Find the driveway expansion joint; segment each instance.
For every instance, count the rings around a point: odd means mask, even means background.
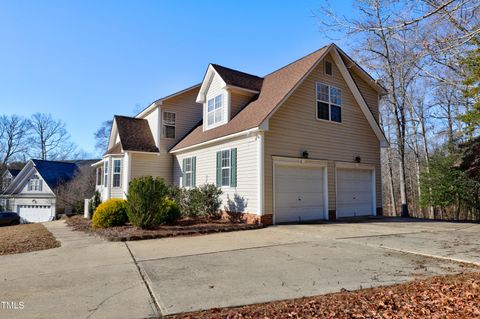
[[[160,305],[158,304],[152,289],[146,279],[138,263],[129,247],[127,242],[125,242],[125,246],[127,249],[133,261],[142,280],[146,288],[151,299],[151,303],[154,305],[156,313],[155,316],[160,316],[160,318],[163,318]]]

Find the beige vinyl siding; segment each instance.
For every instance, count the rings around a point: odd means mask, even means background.
[[[165,153],[131,153],[131,179],[144,176],[163,177],[167,183],[172,183],[172,155]]]
[[[350,69],[350,73],[358,88],[365,100],[368,106],[377,122],[379,121],[379,116],[378,95],[376,91],[354,72],[353,73]]]
[[[333,65],[333,75],[324,75],[324,63],[320,63],[317,67],[293,93],[271,118],[269,122],[269,130],[265,132],[265,194],[265,214],[273,213],[273,204],[272,187],[273,177],[272,156],[302,157],[302,151],[308,151],[310,159],[317,159],[328,160],[328,176],[329,210],[335,210],[335,162],[353,162],[355,156],[360,156],[362,163],[375,165],[376,173],[376,196],[377,206],[381,207],[380,168],[380,143],[348,88],[334,62]],[[316,119],[316,81],[341,88],[342,92],[342,123],[335,123]],[[326,57],[331,61],[331,57]]]
[[[159,144],[159,141],[160,131],[159,131],[161,127],[159,124],[159,108],[157,107],[154,109],[144,117],[148,122],[153,137],[156,145],[158,148]]]
[[[247,93],[243,93],[232,91],[230,91],[230,109],[231,107],[230,114],[230,119],[232,118],[240,112],[252,99],[254,95],[255,94]]]
[[[188,152],[184,152],[176,155],[174,162],[174,184],[180,186],[181,184],[183,159],[189,157],[196,156],[196,186],[206,183],[216,184],[216,152],[225,149],[237,148],[237,188],[226,187],[222,187],[223,193],[221,197],[222,201],[221,210],[227,205],[228,198],[234,199],[235,194],[239,195],[247,205],[244,212],[256,213],[258,211],[257,198],[258,177],[257,166],[257,141],[256,136],[231,140],[223,143],[219,143],[206,147]]]
[[[202,104],[196,103],[196,99],[199,89],[197,88],[175,97],[167,100],[163,102],[160,108],[162,112],[167,111],[175,113],[175,139],[167,139],[162,136],[160,144],[160,151],[164,153],[168,151],[200,122],[202,118]],[[163,131],[162,124],[160,124],[160,131]]]

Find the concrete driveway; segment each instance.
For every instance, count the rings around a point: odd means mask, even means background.
[[[45,224],[62,243],[62,247],[44,251],[0,257],[0,301],[24,301],[24,310],[0,309],[0,318],[144,318],[167,314],[227,306],[232,306],[306,296],[338,291],[343,288],[348,290],[397,283],[432,275],[476,271],[480,265],[480,225],[437,222],[418,222],[387,219],[365,223],[343,223],[308,225],[289,225],[270,227],[258,230],[193,237],[174,238],[124,243],[107,242],[80,232],[72,232],[62,221]]]
[[[218,234],[199,237],[173,238],[155,241],[129,242],[128,246],[140,267],[162,313],[169,314],[219,307],[233,306],[322,294],[346,289],[350,290],[398,283],[433,275],[457,273],[478,270],[473,264],[480,266],[480,225],[438,222],[407,222],[398,220],[383,220],[365,223],[346,223],[278,226],[244,232]],[[455,261],[467,262],[472,264],[459,263]]]

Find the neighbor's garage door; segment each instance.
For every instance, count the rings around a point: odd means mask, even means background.
[[[324,167],[310,167],[295,165],[283,165],[277,164],[275,172],[275,222],[297,222],[301,221],[321,219],[325,218]]]
[[[368,169],[359,169],[337,168],[337,185],[336,208],[337,218],[346,217],[372,215],[373,211],[373,171]]]
[[[51,220],[51,205],[18,205],[18,213],[22,220],[30,222],[43,222]]]

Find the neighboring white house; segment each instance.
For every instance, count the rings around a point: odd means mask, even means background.
[[[378,99],[387,92],[336,45],[330,44],[263,77],[253,75],[214,64],[209,65],[202,83],[155,101],[135,117],[114,116],[108,149],[103,159],[94,165],[97,169],[97,188],[103,199],[126,197],[129,180],[145,175],[162,177],[169,183],[185,187],[192,187],[211,182],[222,188],[223,210],[245,213],[250,220],[260,220],[265,223],[287,222],[382,214],[380,160],[380,148],[388,145],[378,121]]]
[[[67,162],[47,161],[31,159],[24,167],[11,181],[8,186],[0,195],[0,204],[5,210],[16,212],[20,215],[22,221],[31,222],[42,222],[54,220],[57,212],[56,208],[57,204],[55,191],[58,186],[73,179],[79,168],[75,163]],[[92,163],[89,160],[88,164]]]

